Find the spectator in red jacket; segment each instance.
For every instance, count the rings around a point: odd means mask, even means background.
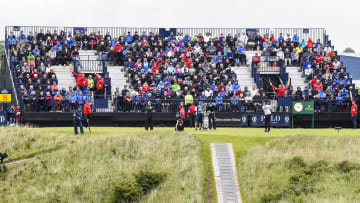
[[[16,124],[19,124],[20,123],[21,115],[21,110],[19,105],[17,105],[16,108],[15,120]]]
[[[310,37],[307,42],[307,47],[310,48],[314,47],[314,43]]]
[[[276,87],[270,82],[270,84],[272,87],[273,88],[277,91],[277,96],[280,97],[284,97],[285,95],[285,91],[289,88],[290,80],[288,80],[288,83],[286,88],[285,88],[281,85],[280,84],[278,88]]]
[[[188,111],[187,113],[189,118],[190,118],[189,127],[192,128],[194,127],[195,117],[195,109],[196,107],[194,103],[193,102],[191,106],[189,106]]]
[[[316,59],[316,63],[321,64],[323,63],[323,59],[324,59],[322,55],[319,53],[318,53],[315,59]]]
[[[317,76],[313,76],[315,77],[311,80],[310,85],[311,83],[311,87],[312,86],[316,85],[318,78],[317,80]]]
[[[102,77],[100,76],[102,75],[96,74],[96,78],[98,79],[96,86],[97,90],[97,94],[100,95],[104,94],[103,93],[104,85],[104,81]]]
[[[179,107],[179,111],[182,118],[183,119],[185,119],[185,109],[184,102],[181,102]]]
[[[353,129],[356,129],[357,127],[357,121],[358,107],[355,101],[356,100],[352,100],[351,114],[351,118],[353,123]]]
[[[150,87],[147,82],[144,82],[143,87],[142,85],[142,90],[145,92],[149,92],[150,91]]]
[[[259,54],[257,53],[255,53],[255,55],[252,60],[254,64],[254,65],[258,66],[261,60],[261,57],[257,55]]]
[[[81,72],[78,74],[74,72],[71,73],[77,78],[77,81],[76,82],[77,86],[83,87],[87,87],[87,80],[84,76],[82,72]]]
[[[323,90],[323,86],[319,79],[317,79],[317,82],[312,86],[318,91],[319,91]]]
[[[120,43],[118,42],[117,42],[114,47],[114,51],[117,53],[120,49],[121,52],[123,49]]]

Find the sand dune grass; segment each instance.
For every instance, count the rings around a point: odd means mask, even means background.
[[[10,171],[0,174],[0,198],[2,202],[113,202],[114,186],[134,179],[137,174],[144,172],[164,174],[164,180],[149,192],[136,199],[142,202],[203,202],[202,190],[203,167],[200,155],[201,151],[200,141],[195,137],[189,134],[175,134],[170,136],[168,132],[160,131],[155,131],[151,133],[139,132],[134,133],[130,132],[91,136],[76,136],[58,133],[45,133],[36,129],[26,128],[9,128],[0,130],[0,141],[1,151],[5,151],[10,155],[8,160],[13,160],[36,156],[36,159],[28,162],[9,166]]]

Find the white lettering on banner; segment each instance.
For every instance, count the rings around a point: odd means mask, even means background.
[[[235,122],[242,121],[242,119],[234,118],[216,118],[216,121],[221,122],[225,122],[234,121]]]
[[[5,116],[0,116],[0,123],[6,122],[5,121]]]
[[[280,115],[275,115],[277,116],[271,116],[271,122],[279,122],[281,118],[280,119]]]
[[[246,122],[247,118],[246,116],[242,116],[242,122]]]
[[[285,116],[285,121],[287,124],[290,120],[290,117],[289,116]]]

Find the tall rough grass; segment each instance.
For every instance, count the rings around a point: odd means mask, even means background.
[[[201,151],[201,145],[199,140],[190,134],[176,134],[172,135],[165,131],[155,131],[151,133],[115,133],[111,135],[83,136],[77,136],[53,133],[44,134],[35,129],[25,128],[0,129],[0,151],[6,151],[9,155],[9,159],[20,159],[37,155],[36,160],[9,166],[10,171],[0,174],[0,202],[109,202],[113,187],[123,180],[132,177],[142,171],[148,171],[166,174],[165,180],[138,201],[144,202],[204,202],[202,194],[203,188],[203,167],[200,155]]]
[[[257,147],[241,157],[238,163],[238,169],[240,176],[240,183],[243,196],[245,202],[347,202],[359,202],[360,198],[360,141],[359,136],[312,136],[303,135],[299,136],[290,136],[274,139],[262,146]]]

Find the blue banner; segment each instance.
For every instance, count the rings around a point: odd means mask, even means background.
[[[290,127],[290,114],[284,113],[273,113],[271,116],[271,123],[270,121],[271,126],[278,127]],[[252,127],[265,126],[264,117],[265,117],[264,114],[251,114],[251,125]]]
[[[75,36],[77,32],[81,32],[80,33],[82,36],[86,30],[87,31],[88,30],[84,27],[74,27],[73,30],[73,35]]]
[[[20,31],[20,26],[13,26],[13,31]]]
[[[246,28],[246,35],[249,36],[250,32],[254,32],[253,33],[255,37],[256,34],[259,30],[260,29],[252,28]]]
[[[4,111],[0,111],[0,126],[6,126],[7,124],[7,114],[6,110]]]

